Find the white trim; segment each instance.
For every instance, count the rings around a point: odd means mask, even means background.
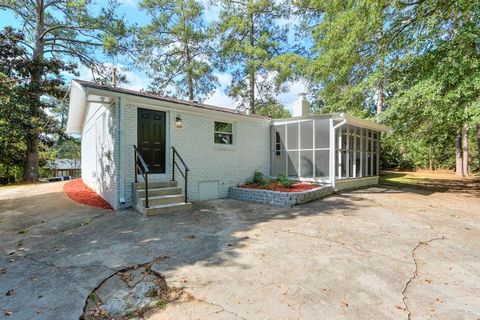
[[[350,177],[350,142],[350,126],[347,126],[346,141],[346,164],[345,162],[346,170],[346,177]]]
[[[297,165],[297,176],[301,177],[301,150],[301,127],[300,129],[301,125],[300,122],[298,122],[297,127],[297,131],[298,139],[297,139],[299,151],[298,150]]]
[[[331,130],[330,135],[330,139],[331,159],[331,163],[333,170],[332,169],[333,178],[331,182],[333,188],[335,188],[335,179],[336,181],[335,172],[335,130],[342,126],[346,123],[346,119],[343,120],[334,126],[333,123],[334,118],[330,118],[330,126]],[[339,162],[341,162],[341,155],[339,155]],[[339,151],[341,147],[341,144],[339,144]],[[340,178],[341,176],[341,170],[339,176]],[[341,133],[339,136],[341,140]]]
[[[356,156],[358,151],[357,148],[357,127],[353,127],[354,132],[353,135],[353,163],[352,167],[353,173],[353,178],[356,178]]]
[[[390,128],[386,126],[376,123],[370,120],[363,119],[348,115],[344,113],[331,113],[333,114],[314,115],[310,115],[306,116],[289,118],[285,119],[272,119],[272,125],[279,125],[287,123],[295,122],[306,121],[314,119],[321,119],[330,118],[336,120],[341,120],[341,121],[345,120],[347,124],[358,126],[372,130],[377,131],[388,131]]]
[[[70,95],[68,115],[67,121],[66,132],[68,133],[81,134],[83,127],[84,118],[86,113],[87,103],[87,93],[84,87],[72,80],[70,91]]]
[[[315,122],[316,121],[312,120],[312,131],[313,135],[312,142],[312,149],[313,147],[312,154],[312,167],[313,165],[312,171],[312,175],[314,179],[316,176],[316,154],[315,150],[316,144],[316,129]]]
[[[334,132],[333,119],[329,119],[329,148],[330,152],[329,153],[330,157],[329,166],[329,174],[331,183],[333,188],[335,188],[335,139]]]
[[[120,195],[119,197],[119,201],[121,205],[125,204],[125,169],[124,152],[125,146],[124,148],[123,144],[125,140],[124,133],[125,135],[124,124],[124,109],[125,107],[123,102],[123,98],[118,97],[117,102],[118,100],[118,108],[117,108],[119,115],[119,132],[118,136],[119,142],[118,141],[119,149],[119,191]]]

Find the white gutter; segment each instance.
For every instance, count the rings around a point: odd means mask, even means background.
[[[333,119],[330,119],[330,179],[333,189],[335,190],[335,160],[335,130],[341,126],[347,123],[347,119],[343,119],[341,122],[334,126],[333,123]]]
[[[119,159],[118,163],[119,167],[119,195],[120,193],[119,200],[120,204],[125,204],[125,184],[124,159],[124,148],[123,144],[125,140],[124,137],[124,105],[122,97],[117,97],[117,101],[119,116],[119,133],[118,137],[119,141],[118,143],[119,149]]]

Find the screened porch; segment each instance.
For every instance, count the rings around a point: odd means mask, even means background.
[[[272,124],[271,151],[271,176],[284,175],[296,179],[331,183],[335,180],[344,179],[349,179],[378,176],[379,168],[380,134],[388,128],[373,122],[341,114],[322,115],[274,120]]]

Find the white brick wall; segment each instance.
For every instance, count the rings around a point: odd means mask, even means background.
[[[125,106],[124,122],[125,134],[124,144],[125,150],[125,191],[126,205],[131,205],[131,184],[134,180],[134,164],[133,145],[137,143],[137,108],[154,109],[167,112],[166,157],[166,174],[150,176],[151,180],[167,180],[171,178],[171,163],[172,159],[171,146],[175,146],[189,167],[188,196],[190,200],[198,200],[199,194],[199,182],[219,180],[219,197],[227,197],[229,187],[238,185],[252,176],[255,170],[261,170],[264,174],[269,174],[270,160],[269,154],[270,144],[270,121],[266,120],[218,112],[208,114],[180,111],[162,106],[161,102],[157,105],[148,105],[136,104],[126,101]],[[233,123],[233,138],[234,144],[231,146],[214,144],[214,121],[229,122]],[[178,115],[183,120],[183,128],[175,128],[175,119]],[[177,173],[176,179],[183,189],[183,178]]]
[[[96,103],[90,103],[86,113],[82,131],[81,150],[82,163],[81,165],[83,181],[114,207],[118,208],[118,170],[117,166],[118,152],[117,142],[118,130],[118,120],[115,105],[107,105]]]

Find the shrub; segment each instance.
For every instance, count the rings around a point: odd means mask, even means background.
[[[268,177],[263,177],[262,183],[261,181],[260,183],[260,187],[264,187],[264,188],[269,186],[271,183],[271,179]]]
[[[263,173],[258,170],[257,169],[254,173],[253,179],[252,182],[257,184],[261,184],[263,183],[265,179]]]
[[[290,180],[289,178],[284,175],[280,175],[279,177],[278,175],[277,181],[280,185],[281,187],[286,188],[291,188],[295,182],[294,180]]]

